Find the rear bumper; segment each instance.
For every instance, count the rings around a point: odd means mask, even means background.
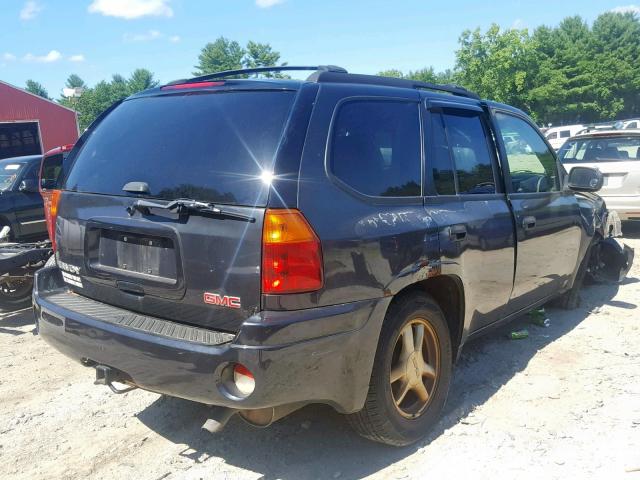
[[[247,320],[233,340],[217,344],[211,337],[191,336],[194,340],[186,340],[184,335],[165,334],[172,329],[163,329],[163,335],[131,327],[90,313],[102,311],[93,300],[94,308],[71,308],[59,299],[69,296],[81,301],[85,298],[67,291],[58,269],[54,267],[40,270],[36,275],[34,287],[34,305],[39,333],[44,340],[69,357],[90,365],[105,365],[124,373],[132,383],[144,389],[208,404],[240,409],[255,409],[297,403],[327,403],[345,414],[362,408],[366,396],[381,323],[390,299],[379,299],[291,312],[263,312]],[[226,387],[226,368],[235,363],[242,363],[254,373],[256,390],[248,398],[237,398]]]
[[[613,210],[617,212],[621,220],[640,220],[640,195],[619,195],[611,196],[601,195],[605,202],[608,210]]]

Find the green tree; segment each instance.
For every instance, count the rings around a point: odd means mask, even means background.
[[[67,79],[65,84],[67,88],[86,88],[86,85],[83,79],[76,74],[71,74]]]
[[[483,97],[489,98],[523,108],[528,108],[526,94],[532,83],[532,74],[536,69],[531,40],[527,30],[510,29],[502,31],[497,24],[492,24],[484,34],[478,29],[473,31],[467,30],[463,32],[459,39],[459,48],[456,53],[456,76],[462,85],[476,92]]]
[[[280,53],[273,50],[271,46],[268,44],[249,41],[247,45],[244,58],[243,63],[246,68],[252,68],[274,66],[283,66],[287,64],[285,63],[280,64]],[[265,72],[263,75],[266,77],[282,77],[282,75],[278,73]]]
[[[80,97],[71,99],[62,99],[60,103],[77,111],[81,130],[83,130],[91,124],[99,114],[114,103],[140,91],[157,86],[158,82],[150,71],[145,69],[136,69],[128,79],[119,74],[114,74],[110,81],[101,81],[91,88],[86,88]]]
[[[377,73],[378,76],[397,78],[404,78],[404,76],[403,72],[397,69],[389,69]]]
[[[50,100],[50,98],[47,91],[42,84],[33,80],[29,79],[26,82],[26,91],[39,96],[46,99]]]
[[[205,45],[198,57],[199,63],[195,67],[197,70],[192,73],[195,75],[203,75],[228,70],[242,69],[243,61],[246,51],[242,48],[238,42],[227,39],[221,36],[213,42]]]
[[[130,94],[136,93],[147,89],[156,87],[159,83],[158,81],[153,78],[153,73],[146,69],[139,68],[135,70],[131,75],[127,82],[127,86]]]

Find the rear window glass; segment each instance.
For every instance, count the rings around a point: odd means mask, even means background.
[[[601,137],[571,140],[565,143],[558,153],[562,162],[612,162],[619,161],[640,160],[640,136],[635,136],[625,137],[617,136],[606,138]]]
[[[114,195],[128,195],[121,189],[129,182],[145,182],[149,185],[151,197],[166,199],[188,198],[217,203],[264,206],[267,200],[268,188],[260,177],[264,171],[271,172],[295,92],[285,91],[253,91],[245,92],[191,93],[132,99],[124,102],[104,118],[90,134],[77,154],[65,184],[66,189],[84,192]]]

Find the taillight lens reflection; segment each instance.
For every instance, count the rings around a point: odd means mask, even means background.
[[[55,229],[58,210],[58,204],[61,192],[60,190],[43,190],[41,193],[44,203],[44,208],[46,224],[49,237],[52,243],[52,247],[55,252],[56,246]]]
[[[296,293],[314,291],[320,289],[323,284],[323,268],[321,246],[319,239],[302,214],[296,210],[282,210],[268,209],[265,216],[263,235],[262,286],[263,294],[277,294]]]

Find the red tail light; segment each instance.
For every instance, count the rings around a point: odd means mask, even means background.
[[[56,245],[55,230],[59,200],[61,192],[60,190],[44,190],[40,192],[44,201],[44,208],[46,224],[49,237],[52,243],[52,249],[56,251]]]
[[[296,293],[314,291],[320,289],[323,284],[323,266],[320,240],[302,214],[296,210],[282,210],[268,209],[265,215],[263,231],[262,286],[263,294],[277,294]]]

